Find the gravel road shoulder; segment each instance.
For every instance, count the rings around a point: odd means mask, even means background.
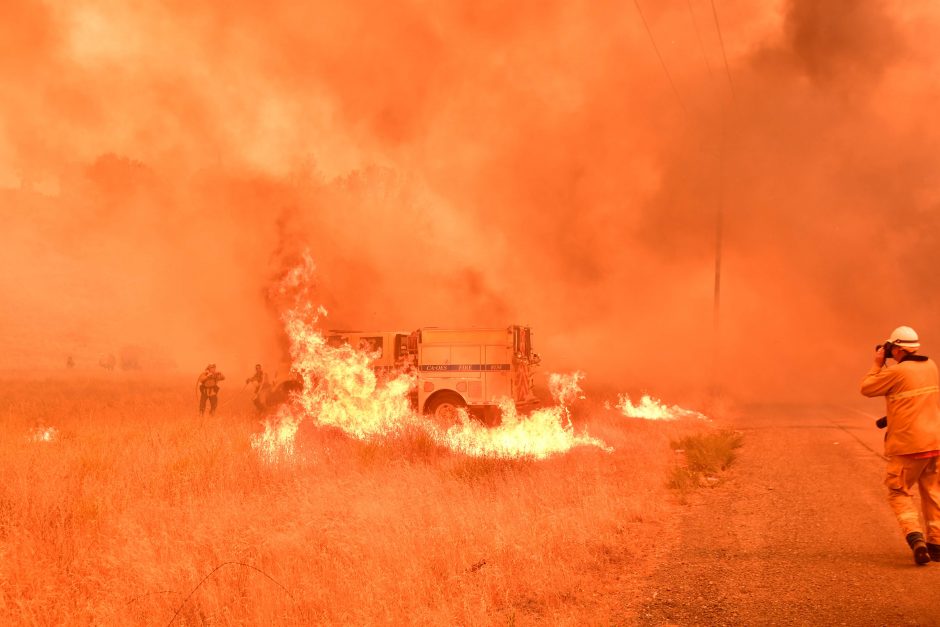
[[[745,434],[744,446],[727,480],[717,487],[696,491],[676,514],[677,543],[657,556],[659,567],[650,580],[637,616],[640,625],[936,625],[940,614],[940,562],[917,568],[883,496],[883,460],[878,454],[881,435],[866,417],[845,409],[790,406],[753,409],[734,426]]]

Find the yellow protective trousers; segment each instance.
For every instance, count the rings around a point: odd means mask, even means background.
[[[889,457],[885,484],[889,491],[888,500],[896,516],[905,536],[913,532],[924,532],[921,523],[921,512],[923,516],[923,522],[926,527],[926,540],[931,543],[940,544],[940,470],[938,466],[939,457],[918,459],[903,455]],[[916,484],[919,491],[921,511],[918,512],[914,498],[913,489]]]

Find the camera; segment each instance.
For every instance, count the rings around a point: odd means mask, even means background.
[[[882,344],[875,346],[875,351],[883,347],[886,359],[891,357],[891,352],[894,345],[891,341],[887,341]]]
[[[891,352],[894,345],[891,341],[887,341],[882,344],[875,346],[875,349],[883,348],[886,359],[891,357]],[[888,423],[887,416],[883,416],[875,421],[875,424],[878,429],[885,429]]]

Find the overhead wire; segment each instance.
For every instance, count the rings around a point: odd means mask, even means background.
[[[727,78],[732,96],[732,100],[736,98],[735,90],[728,60],[717,10],[715,0],[710,0],[715,24],[722,53],[723,60]]]
[[[634,0],[634,3],[651,43],[674,94],[684,113],[689,113],[671,75],[666,64],[643,12],[638,0]]]
[[[710,77],[714,77],[713,71],[704,47],[704,45],[700,30],[698,27],[691,0],[687,0],[687,5],[694,29],[695,30],[701,54]]]
[[[719,145],[719,165],[717,210],[715,230],[715,261],[713,315],[714,330],[716,345],[721,345],[718,341],[720,322],[720,304],[724,221],[724,178],[727,127],[725,107],[722,107],[721,134]],[[639,0],[634,0],[635,6],[664,73],[677,100],[684,112],[689,113],[679,92],[640,5]],[[731,93],[732,101],[736,101],[736,95],[715,0],[710,0],[713,17],[721,49],[725,73]],[[706,52],[700,30],[698,26],[691,0],[686,1],[699,44],[699,48],[710,77],[714,78],[714,74]],[[716,373],[718,368],[717,346],[713,353]]]

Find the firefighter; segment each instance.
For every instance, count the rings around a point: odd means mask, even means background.
[[[267,375],[263,371],[261,364],[256,364],[254,374],[250,377],[246,379],[246,385],[250,383],[254,383],[253,396],[252,401],[258,411],[263,411],[264,405],[261,399],[262,393],[268,388]]]
[[[219,382],[225,379],[224,375],[216,370],[216,365],[210,363],[197,379],[197,386],[200,394],[199,409],[200,415],[204,414],[207,401],[209,402],[210,408],[210,415],[214,414],[217,407],[218,402]]]
[[[104,357],[99,360],[99,365],[109,371],[113,371],[116,365],[117,361],[115,355],[112,353]]]
[[[888,489],[888,499],[918,565],[940,560],[940,475],[937,468],[940,455],[940,382],[936,362],[918,353],[920,346],[918,334],[910,327],[902,326],[895,329],[884,344],[876,348],[873,365],[862,381],[861,392],[867,397],[886,396],[886,425],[877,422],[886,429],[884,449],[888,460],[885,484]],[[919,491],[921,511],[916,509],[913,492],[915,485]],[[898,363],[888,366],[884,365],[888,356]]]

